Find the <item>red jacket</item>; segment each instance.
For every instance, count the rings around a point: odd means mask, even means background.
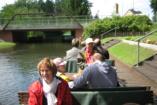
[[[28,92],[29,90],[29,94],[28,105],[43,105],[43,97],[44,93],[43,91],[43,87],[40,81],[41,80],[38,80],[36,81],[30,86]],[[72,96],[70,92],[70,90],[67,83],[65,81],[61,80],[61,83],[58,85],[56,94],[57,100],[57,102],[58,100],[57,105],[72,105]]]

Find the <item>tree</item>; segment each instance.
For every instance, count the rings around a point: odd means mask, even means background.
[[[83,34],[84,38],[89,37],[101,37],[101,36],[106,34],[106,32],[110,31],[108,30],[114,29],[116,27],[118,27],[117,32],[131,32],[129,33],[138,32],[145,32],[150,31],[150,29],[152,25],[152,23],[148,16],[144,15],[139,15],[135,16],[130,16],[120,17],[118,16],[109,18],[105,18],[102,20],[103,19],[98,19],[90,23],[85,29]],[[114,30],[112,30],[111,33],[107,33],[108,35],[112,33],[113,31],[114,33]]]
[[[11,4],[7,5],[4,7],[3,8],[1,11],[1,15],[0,13],[1,17],[2,18],[10,18],[14,15],[16,11],[14,10],[16,9],[15,5]]]
[[[92,6],[91,3],[88,2],[88,0],[56,0],[55,5],[56,3],[56,10],[57,14],[60,14],[69,16],[73,15],[71,16],[82,15],[89,15],[90,17],[91,13],[90,8]]]
[[[54,6],[55,8],[53,0],[46,0],[43,10],[45,13],[49,13],[54,14],[55,9]]]
[[[153,10],[154,16],[154,20],[156,21],[157,16],[156,18],[157,12],[157,0],[151,0],[151,4],[150,5]]]
[[[38,8],[39,12],[42,12],[44,8],[44,4],[43,0],[39,0],[38,3]]]
[[[41,13],[41,12],[54,14],[54,15],[71,16],[77,16],[82,15],[91,16],[91,12],[90,7],[93,5],[87,0],[55,0],[55,3],[54,0],[46,0],[44,3],[44,0],[17,0],[14,4],[10,5],[6,5],[1,11],[2,11],[0,15],[3,17],[13,16],[14,14],[21,13]],[[4,13],[6,15],[3,15]],[[2,13],[3,11],[3,14]]]
[[[61,1],[63,0],[55,0],[55,14],[57,15],[61,15],[62,13],[62,6]]]

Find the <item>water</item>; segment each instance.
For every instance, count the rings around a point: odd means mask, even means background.
[[[20,44],[16,46],[13,48],[4,50],[0,50],[0,105],[18,105],[18,97],[17,95],[18,91],[26,91],[28,87],[30,84],[31,83],[39,77],[36,67],[36,66],[40,59],[41,59],[44,57],[49,57],[53,58],[57,57],[61,57],[65,56],[65,51],[71,47],[70,44],[64,43],[45,43],[41,44]]]

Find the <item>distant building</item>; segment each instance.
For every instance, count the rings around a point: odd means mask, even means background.
[[[119,4],[117,2],[115,5],[116,10],[116,14],[119,14]]]
[[[123,15],[125,16],[138,15],[143,15],[141,11],[135,11],[134,9],[130,9]]]

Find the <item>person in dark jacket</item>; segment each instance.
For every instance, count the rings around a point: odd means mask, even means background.
[[[101,43],[101,40],[98,38],[97,37],[94,41],[94,50],[99,53],[102,54],[104,60],[105,59],[109,59],[110,58],[108,50],[103,47]]]
[[[40,79],[38,80],[37,80],[31,84],[28,91],[29,93],[28,105],[72,105],[72,96],[70,92],[70,90],[68,86],[67,82],[61,79],[56,77],[57,68],[55,64],[48,58],[44,58],[38,63],[37,67],[40,75]]]
[[[74,81],[68,82],[70,88],[84,88],[84,86],[88,86],[90,88],[104,88],[117,87],[118,81],[116,70],[111,66],[103,60],[102,55],[98,53],[95,53],[93,56],[93,58],[94,62],[86,67],[85,68],[83,71],[82,75],[81,76],[74,79]]]

